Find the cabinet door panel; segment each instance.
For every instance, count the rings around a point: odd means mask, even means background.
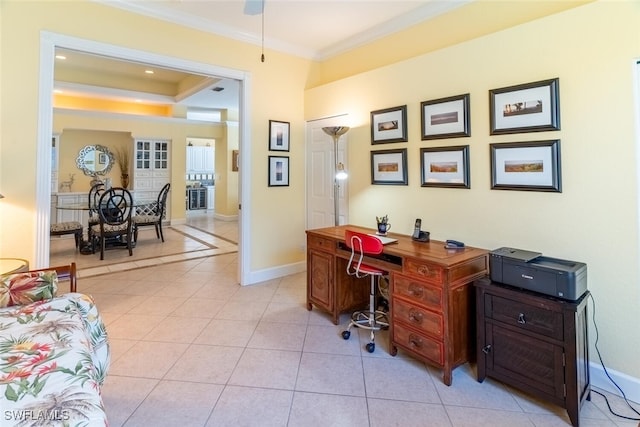
[[[558,398],[564,398],[564,379],[563,350],[561,346],[557,345],[518,333],[494,324],[488,323],[486,327],[487,344],[491,346],[487,358],[487,371],[490,375],[494,374],[500,377],[507,377],[521,384],[525,384],[546,394]]]
[[[334,271],[333,262],[333,255],[312,250],[308,252],[308,292],[309,298],[312,302],[316,303],[332,313],[334,309],[333,298],[333,278],[332,272]]]

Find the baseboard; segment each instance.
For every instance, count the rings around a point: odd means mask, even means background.
[[[601,364],[593,362],[590,362],[591,385],[598,388],[619,396],[621,396],[620,392],[606,375],[607,372],[611,378],[621,388],[628,400],[640,404],[640,379],[628,375],[608,368],[605,370]]]
[[[305,271],[307,266],[306,260],[301,262],[299,262],[261,270],[250,272],[248,276],[248,281],[247,285],[251,285],[270,280]]]

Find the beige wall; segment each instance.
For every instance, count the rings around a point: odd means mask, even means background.
[[[254,46],[133,14],[89,1],[60,2],[42,1],[5,1],[0,4],[0,51],[2,55],[0,74],[1,97],[0,102],[0,192],[6,196],[0,207],[0,257],[21,257],[33,261],[35,256],[36,216],[36,152],[38,132],[38,88],[40,68],[40,34],[42,30],[237,70],[250,72],[252,85],[250,96],[252,171],[251,217],[252,243],[249,248],[252,264],[248,268],[253,271],[304,261],[304,253],[300,247],[300,239],[271,238],[281,228],[289,235],[304,236],[304,142],[303,91],[311,63],[305,60],[267,50],[265,63],[260,62],[260,47]],[[291,123],[291,160],[299,177],[289,188],[268,188],[267,183],[268,119],[286,120]],[[172,162],[185,163],[185,149],[172,148]],[[281,216],[282,209],[293,205],[292,216]],[[185,179],[182,174],[172,176],[172,183]],[[150,130],[145,137],[158,135]],[[264,250],[264,242],[269,242],[268,250]],[[266,217],[270,227],[264,227]]]
[[[305,94],[306,120],[347,112],[352,120],[348,149],[350,222],[373,227],[375,215],[388,214],[395,231],[410,234],[416,217],[421,217],[424,230],[430,231],[433,239],[457,239],[472,245],[490,249],[506,246],[539,251],[549,256],[580,261],[588,263],[588,286],[594,297],[598,313],[599,340],[608,367],[640,379],[637,351],[640,346],[639,320],[640,282],[638,267],[638,213],[637,136],[634,126],[634,114],[638,114],[634,101],[634,61],[640,57],[640,2],[597,2],[536,21],[309,90]],[[526,133],[498,136],[489,136],[488,90],[555,77],[560,81],[561,130],[556,132]],[[544,140],[561,139],[562,193],[490,190],[490,143]],[[462,144],[470,145],[471,189],[421,188],[419,148]],[[420,102],[470,92],[471,137],[426,141],[420,139]],[[408,148],[409,186],[374,186],[370,184],[370,150]],[[370,142],[369,111],[405,104],[408,110],[408,142],[373,146]],[[596,354],[592,351],[592,362],[597,363]]]

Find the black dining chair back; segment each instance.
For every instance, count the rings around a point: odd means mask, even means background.
[[[100,222],[92,227],[92,233],[94,237],[93,245],[95,253],[95,243],[99,243],[101,250],[100,259],[104,260],[104,251],[108,240],[123,247],[127,247],[130,256],[132,256],[133,242],[133,227],[132,220],[133,200],[130,192],[124,188],[114,187],[101,194],[97,207]]]
[[[135,215],[133,218],[134,224],[134,242],[136,242],[138,238],[138,231],[139,227],[154,225],[155,227],[157,238],[160,238],[164,243],[164,238],[162,228],[162,221],[165,216],[167,202],[167,198],[171,185],[170,183],[166,183],[159,193],[153,210],[148,214]]]
[[[92,230],[93,225],[99,224],[100,220],[99,215],[97,209],[98,204],[101,196],[104,191],[105,187],[103,183],[98,183],[93,185],[89,191],[88,196],[88,205],[89,209],[88,214],[88,241],[91,242],[93,241]]]

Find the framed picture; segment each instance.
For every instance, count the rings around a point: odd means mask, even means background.
[[[371,136],[372,144],[377,144],[399,142],[407,142],[407,114],[406,105],[387,109],[379,110],[371,112]]]
[[[559,93],[559,78],[490,90],[490,135],[527,132],[548,131],[560,130]]]
[[[549,192],[561,192],[561,176],[560,143],[559,139],[543,141],[508,143],[500,143],[490,144],[491,158],[491,189],[544,191]]]
[[[425,148],[420,148],[421,160],[421,187],[427,187],[470,188],[469,171],[469,145],[460,146]]]
[[[445,138],[464,137],[470,137],[470,119],[469,112],[470,94],[466,94],[456,96],[421,102],[421,139],[425,140]]]
[[[290,143],[290,123],[288,122],[269,120],[269,150],[274,151],[289,151]]]
[[[377,184],[400,185],[408,185],[407,162],[407,148],[403,149],[371,151],[371,184]]]
[[[277,186],[289,186],[289,157],[283,156],[269,156],[268,159],[269,163],[268,168],[268,187]]]

